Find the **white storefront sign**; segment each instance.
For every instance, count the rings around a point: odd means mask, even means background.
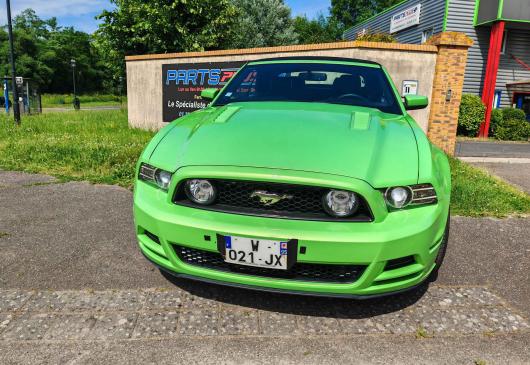
[[[406,9],[395,14],[391,18],[390,29],[390,33],[395,33],[404,29],[411,27],[420,23],[420,17],[421,3],[414,6]]]

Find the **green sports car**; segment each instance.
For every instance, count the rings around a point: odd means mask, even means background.
[[[449,230],[450,170],[446,155],[430,141],[406,110],[425,108],[428,102],[425,96],[407,95],[402,100],[384,67],[374,62],[350,59],[314,57],[288,57],[247,62],[222,90],[204,89],[201,96],[213,101],[204,109],[186,115],[160,130],[143,152],[138,163],[134,195],[134,213],[137,237],[141,251],[154,264],[175,276],[240,287],[302,294],[364,298],[403,291],[435,277],[445,254]]]

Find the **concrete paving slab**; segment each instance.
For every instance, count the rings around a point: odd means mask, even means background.
[[[0,290],[0,312],[16,311],[23,307],[24,305],[29,299],[33,295],[32,291],[7,290]]]
[[[219,333],[222,335],[254,335],[259,333],[258,318],[258,313],[256,310],[244,309],[240,310],[224,309],[219,312]]]
[[[94,326],[96,322],[96,318],[91,315],[73,315],[69,314],[67,315],[58,315],[54,317],[49,327],[43,336],[43,340],[55,341],[80,340],[86,338],[86,337]]]
[[[138,317],[138,313],[106,313],[104,314],[99,314],[94,316],[96,321],[91,330],[87,335],[87,339],[98,340],[117,340],[130,338],[133,332]]]
[[[298,316],[293,314],[286,313],[282,313],[267,311],[262,311],[259,313],[260,325],[262,334],[266,336],[299,336],[304,332],[298,327],[297,322]]]
[[[178,335],[177,329],[177,325],[179,313],[170,310],[169,312],[141,313],[138,318],[132,337],[135,338],[151,338],[155,337],[170,338]]]
[[[310,335],[325,336],[352,334],[414,334],[422,328],[429,335],[507,333],[530,330],[529,322],[518,311],[511,308],[486,288],[449,288],[432,285],[420,302],[397,310],[366,313],[355,311],[350,316],[344,309],[339,313],[329,312],[322,314],[308,313],[301,311],[295,314],[284,312],[279,308],[260,310],[253,308],[243,308],[221,303],[209,309],[202,307],[171,307],[164,302],[157,307],[132,305],[126,300],[115,300],[112,306],[92,304],[96,298],[103,298],[111,292],[67,291],[57,292],[57,295],[35,296],[34,304],[45,298],[64,298],[64,304],[60,306],[28,305],[22,313],[16,306],[9,307],[5,313],[13,316],[5,319],[2,339],[11,341],[28,340],[113,340],[134,338],[147,340],[156,337],[195,336],[213,335],[224,336],[278,336],[282,334],[289,337]],[[156,289],[114,290],[116,298],[143,298],[157,291]],[[273,330],[279,328],[280,334]],[[173,290],[177,295],[180,290]]]
[[[200,310],[196,311],[186,310],[181,312],[179,318],[179,332],[181,335],[196,336],[209,336],[218,335],[219,331],[218,327],[219,319],[218,311],[214,310]]]

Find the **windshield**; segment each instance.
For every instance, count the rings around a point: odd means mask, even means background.
[[[295,63],[281,63],[251,64],[244,67],[230,82],[216,100],[215,107],[237,102],[276,101],[297,102],[311,102],[340,104],[376,108],[385,113],[402,114],[401,110],[386,75],[379,66],[346,64],[320,63],[310,63],[299,62]]]

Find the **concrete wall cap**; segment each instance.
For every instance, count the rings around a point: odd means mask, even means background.
[[[267,47],[243,49],[218,50],[198,52],[185,52],[161,54],[133,55],[124,57],[127,62],[134,61],[171,59],[182,58],[191,58],[221,56],[229,56],[255,54],[282,53],[306,51],[314,51],[338,49],[358,48],[379,49],[405,51],[418,52],[435,53],[439,50],[433,45],[422,45],[394,43],[371,42],[361,41],[343,41],[341,42],[315,44],[296,45],[273,47]]]
[[[456,46],[469,48],[473,45],[473,41],[470,37],[463,33],[458,32],[454,32],[448,31],[450,32],[444,32],[434,35],[425,43],[429,45],[442,46]]]

